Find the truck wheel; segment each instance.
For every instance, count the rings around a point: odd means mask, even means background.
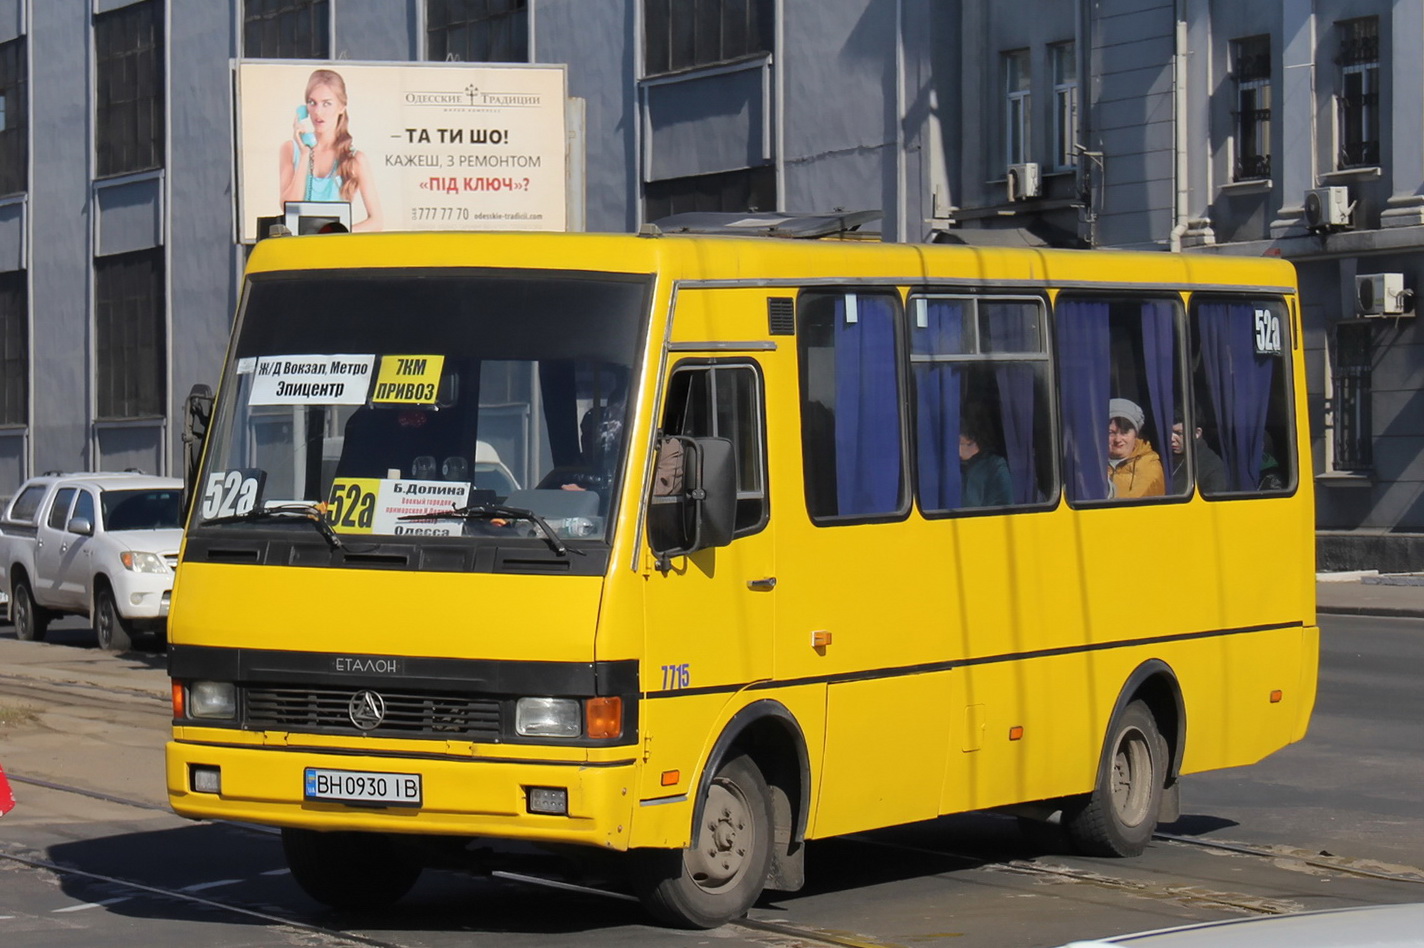
[[[99,646],[102,650],[117,652],[128,651],[132,646],[132,630],[129,624],[119,612],[112,591],[106,587],[101,586],[95,595],[94,628]]]
[[[763,891],[772,862],[773,820],[769,789],[760,770],[748,756],[738,756],[726,762],[709,783],[703,804],[702,817],[691,845],[683,851],[649,849],[635,852],[634,885],[646,910],[660,921],[677,927],[710,929],[746,913]]]
[[[1137,856],[1144,850],[1156,826],[1166,774],[1166,745],[1158,730],[1155,719],[1145,703],[1138,700],[1128,704],[1112,723],[1099,770],[1097,785],[1091,794],[1073,801],[1063,810],[1063,826],[1076,851],[1084,855],[1103,856]]]
[[[296,882],[312,898],[333,908],[348,911],[368,911],[386,908],[397,901],[411,889],[422,872],[422,867],[406,855],[386,836],[374,833],[344,832],[325,832],[283,827],[281,834],[286,860]]]
[[[12,592],[12,617],[18,639],[24,641],[41,641],[45,638],[51,615],[36,604],[27,581],[22,579],[15,582]]]

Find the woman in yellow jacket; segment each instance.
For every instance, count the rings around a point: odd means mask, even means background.
[[[1109,497],[1114,499],[1163,495],[1165,491],[1165,476],[1160,457],[1147,440],[1139,436],[1145,417],[1143,411],[1135,402],[1121,398],[1112,398],[1109,405],[1108,461]]]

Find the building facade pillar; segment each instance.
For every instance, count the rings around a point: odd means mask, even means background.
[[[1273,238],[1304,231],[1304,200],[1306,191],[1316,186],[1317,147],[1314,132],[1315,102],[1314,83],[1316,27],[1312,0],[1285,0],[1282,4],[1282,31],[1280,120],[1281,140],[1278,146],[1272,148],[1273,159],[1278,156],[1281,204],[1269,228]]]
[[[1392,107],[1386,113],[1392,122],[1392,132],[1383,144],[1393,184],[1392,194],[1381,214],[1381,228],[1424,225],[1424,161],[1424,98],[1419,94],[1424,80],[1418,56],[1403,53],[1424,49],[1424,1],[1395,2],[1390,18],[1390,35],[1394,53],[1390,57],[1389,93],[1392,98]],[[1389,103],[1381,100],[1379,107],[1384,111]]]

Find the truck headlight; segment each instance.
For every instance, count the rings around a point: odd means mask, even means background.
[[[581,703],[574,699],[542,697],[526,697],[519,699],[516,705],[515,728],[517,735],[525,737],[553,737],[574,738],[580,736],[582,729]]]
[[[147,573],[166,573],[170,571],[161,556],[151,552],[123,551],[118,557],[125,568],[131,571]]]
[[[236,717],[236,686],[230,682],[198,681],[189,684],[186,705],[187,715],[193,718],[216,719],[232,719]]]

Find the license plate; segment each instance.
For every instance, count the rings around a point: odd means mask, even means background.
[[[422,801],[422,778],[420,774],[352,771],[306,768],[304,796],[308,800],[405,806],[420,806]]]

